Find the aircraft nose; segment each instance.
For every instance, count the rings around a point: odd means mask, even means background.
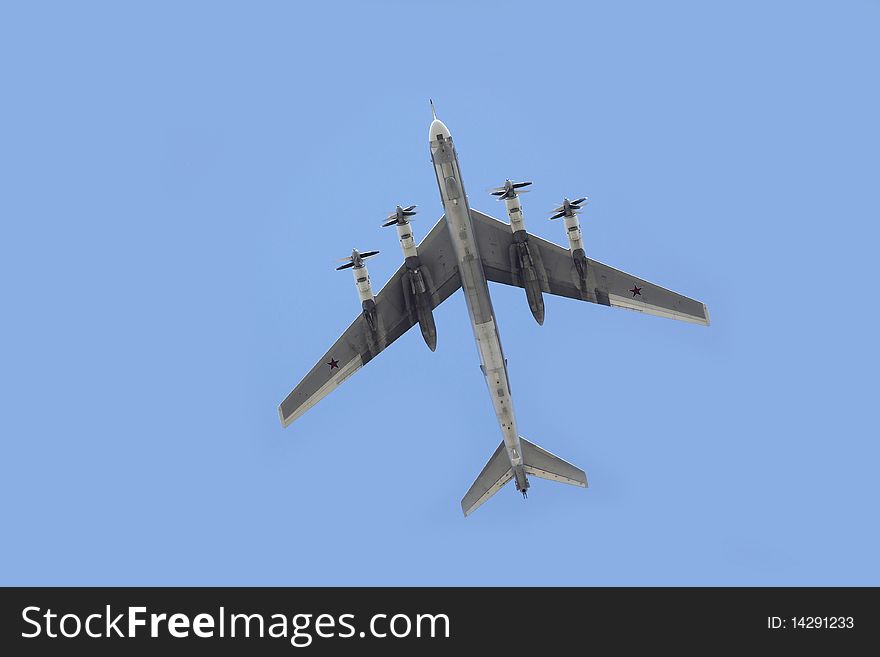
[[[443,139],[447,139],[451,136],[449,131],[443,122],[438,119],[434,119],[431,124],[429,131],[429,141],[434,143],[441,134]]]

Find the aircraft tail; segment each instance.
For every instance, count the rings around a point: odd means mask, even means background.
[[[523,461],[521,474],[533,476],[587,488],[587,479],[584,471],[534,444],[520,436]],[[465,516],[469,515],[499,490],[518,473],[512,468],[503,440],[478,476],[460,503]],[[524,491],[528,486],[528,482],[523,475],[525,483]]]
[[[588,484],[585,472],[557,456],[532,443],[520,436],[522,446],[524,467],[526,474],[533,475],[537,477],[586,488]]]

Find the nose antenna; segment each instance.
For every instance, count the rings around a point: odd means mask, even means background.
[[[432,99],[429,99],[429,100],[431,107],[432,114],[434,119],[436,120],[437,118],[434,104]]]

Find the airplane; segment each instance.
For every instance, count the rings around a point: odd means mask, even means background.
[[[420,243],[416,244],[411,226],[416,206],[399,206],[380,226],[395,226],[405,261],[378,294],[374,295],[365,260],[379,253],[353,251],[337,269],[352,269],[362,312],[278,407],[282,426],[288,426],[417,323],[429,350],[436,350],[437,333],[432,311],[459,289],[463,291],[485,379],[503,439],[460,503],[466,518],[511,480],[526,498],[531,476],[587,488],[586,472],[519,435],[510,390],[506,358],[503,352],[488,285],[489,281],[523,288],[531,311],[539,325],[545,321],[544,293],[709,326],[707,305],[587,257],[578,216],[588,198],[564,199],[548,219],[562,219],[569,246],[568,250],[526,231],[520,197],[532,183],[508,181],[490,193],[505,203],[509,224],[470,208],[451,132],[438,117],[431,101],[433,119],[429,128],[429,146],[444,213]]]

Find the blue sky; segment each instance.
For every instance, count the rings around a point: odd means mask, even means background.
[[[874,2],[672,2],[105,3],[6,3],[0,11],[0,199],[3,300],[0,584],[357,584],[632,585],[879,584],[876,255],[878,239],[878,4]],[[509,177],[536,181],[524,202],[527,225],[535,234],[564,244],[562,226],[543,219],[562,196],[590,195],[583,222],[588,255],[708,303],[713,324],[706,328],[548,297],[545,326],[534,323],[521,290],[492,287],[521,434],[587,470],[588,491],[537,480],[527,502],[507,488],[464,520],[458,502],[500,441],[460,292],[437,310],[438,352],[430,354],[417,331],[407,335],[286,431],[279,426],[275,407],[359,311],[351,277],[332,268],[353,247],[383,251],[369,266],[377,289],[401,262],[395,235],[376,226],[397,203],[420,205],[416,234],[422,237],[442,213],[426,142],[430,96],[455,137],[472,206],[501,217],[504,208],[482,191]]]

